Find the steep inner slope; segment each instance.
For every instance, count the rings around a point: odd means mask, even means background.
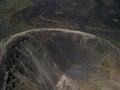
[[[111,44],[110,44],[106,41],[100,38],[93,35],[77,31],[60,29],[34,29],[36,30],[32,30],[21,33],[16,34],[12,36],[1,42],[0,47],[1,59],[0,57],[1,70],[0,70],[2,73],[0,77],[1,81],[1,87],[0,85],[1,90],[119,90],[120,88],[120,58],[119,54]]]

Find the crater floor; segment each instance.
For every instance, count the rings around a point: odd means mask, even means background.
[[[71,30],[67,30],[56,28],[57,29],[49,28],[45,28],[43,29],[36,29],[27,31],[13,35],[2,41],[1,40],[0,47],[0,90],[120,90],[120,53],[118,53],[114,46],[107,41],[101,38],[94,35],[78,31]]]

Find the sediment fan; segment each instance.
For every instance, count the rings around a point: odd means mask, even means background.
[[[13,35],[2,41],[1,40],[0,48],[0,52],[1,56],[0,61],[0,90],[120,90],[120,58],[119,54],[112,45],[108,42],[96,36],[78,31],[69,30],[61,29],[35,29],[28,31],[24,32]]]

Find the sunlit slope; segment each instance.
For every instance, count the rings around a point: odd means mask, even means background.
[[[0,45],[1,49],[1,60],[0,58],[1,63],[1,67],[0,71],[2,72],[0,77],[1,85],[1,90],[56,90],[119,90],[120,88],[120,55],[110,43],[100,38],[90,34],[85,33],[78,31],[70,30],[58,29],[54,29],[51,28],[47,29],[36,29],[10,36],[9,38],[2,41]]]

